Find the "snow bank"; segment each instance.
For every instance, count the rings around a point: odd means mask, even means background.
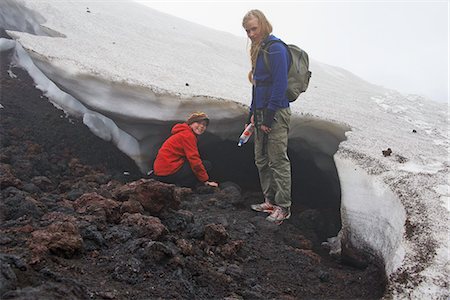
[[[404,232],[404,226],[406,218],[406,213],[400,201],[390,189],[378,178],[368,175],[364,170],[349,159],[343,159],[339,156],[335,160],[339,175],[342,191],[342,206],[341,211],[343,223],[341,234],[347,237],[352,245],[356,246],[367,253],[371,253],[383,258],[387,273],[390,274],[400,266],[404,256],[404,249],[401,243]]]
[[[249,67],[246,40],[178,19],[131,2],[69,1],[7,1],[0,2],[0,24],[19,43],[16,47],[17,61],[30,72],[39,87],[59,106],[69,113],[81,115],[92,131],[103,138],[113,140],[121,150],[133,157],[144,170],[167,133],[169,125],[184,119],[193,110],[205,110],[213,119],[209,130],[222,139],[234,139],[242,128],[249,102],[250,88],[246,78]],[[383,259],[390,280],[386,297],[409,298],[443,298],[448,296],[449,269],[448,260],[448,173],[448,106],[412,95],[405,95],[368,83],[347,71],[311,60],[312,79],[309,90],[292,105],[294,116],[290,139],[300,136],[309,146],[317,150],[318,165],[320,153],[333,156],[338,170],[342,196],[342,219],[341,242],[371,253]],[[384,157],[381,151],[390,147],[392,156]],[[310,123],[300,121],[308,118],[316,120]],[[350,127],[345,139],[340,137]],[[22,47],[31,58],[23,54]]]

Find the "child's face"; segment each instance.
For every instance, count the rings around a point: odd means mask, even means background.
[[[206,131],[207,127],[207,122],[203,120],[201,121],[195,122],[190,125],[189,125],[193,131],[196,135],[200,135],[204,133]]]

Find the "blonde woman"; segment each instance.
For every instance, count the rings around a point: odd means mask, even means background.
[[[244,16],[242,24],[251,42],[250,57],[252,67],[250,77],[253,87],[252,100],[248,122],[255,124],[255,163],[258,169],[261,187],[265,198],[263,203],[250,206],[254,210],[269,213],[267,220],[279,224],[290,217],[291,195],[291,165],[287,153],[289,125],[291,113],[288,100],[286,96],[288,70],[291,62],[291,58],[287,48],[280,42],[278,38],[272,35],[272,26],[262,12],[258,10],[251,10]],[[267,51],[270,69],[265,66],[263,51]]]

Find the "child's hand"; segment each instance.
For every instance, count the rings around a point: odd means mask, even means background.
[[[203,183],[207,186],[216,187],[218,187],[218,183],[209,181],[205,181],[207,182]]]

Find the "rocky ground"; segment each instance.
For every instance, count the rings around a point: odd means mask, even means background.
[[[280,226],[265,221],[265,214],[251,211],[248,205],[262,200],[259,191],[244,191],[234,183],[225,182],[218,188],[200,188],[193,191],[144,178],[132,161],[112,145],[93,136],[80,120],[67,118],[63,112],[55,108],[39,90],[35,89],[32,81],[25,71],[10,66],[10,52],[1,52],[0,163],[1,198],[0,203],[0,297],[4,299],[320,299],[377,299],[383,295],[385,284],[383,272],[373,264],[360,268],[345,265],[327,255],[317,234],[325,224],[318,210],[305,209]]]

